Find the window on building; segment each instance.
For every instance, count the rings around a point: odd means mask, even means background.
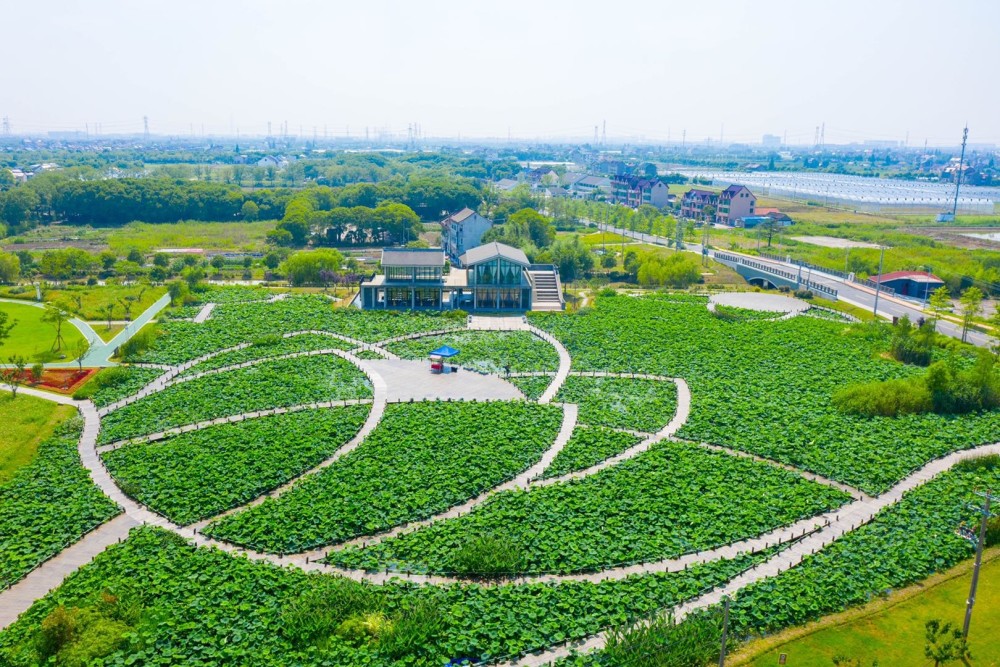
[[[409,307],[411,304],[411,290],[406,288],[388,288],[386,291],[386,301],[388,306],[393,307]]]
[[[486,285],[495,284],[496,280],[496,262],[486,262],[476,265],[475,270],[475,276],[476,284]]]
[[[416,305],[420,307],[440,307],[441,294],[439,289],[429,288],[419,288],[415,290],[415,297]]]
[[[437,280],[441,278],[441,273],[442,269],[439,267],[416,267],[415,271],[416,273],[416,280],[421,281]]]
[[[408,267],[389,266],[391,267],[385,267],[386,280],[408,281],[412,279],[412,269]]]

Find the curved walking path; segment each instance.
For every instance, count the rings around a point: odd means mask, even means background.
[[[441,513],[423,520],[407,523],[378,534],[361,536],[330,546],[321,547],[298,555],[306,558],[310,561],[322,558],[329,552],[341,550],[353,546],[365,547],[377,544],[385,540],[418,530],[438,522],[459,517],[470,512],[496,494],[516,489],[527,490],[531,480],[541,474],[552,462],[569,440],[575,428],[578,413],[576,404],[563,404],[563,420],[559,431],[551,447],[545,451],[539,461],[515,477]],[[353,572],[327,566],[331,571],[344,572]]]
[[[99,410],[99,415],[102,417],[124,406],[142,399],[151,394],[162,390],[173,380],[187,370],[199,364],[221,355],[252,347],[254,343],[247,342],[205,354],[178,365],[168,366],[169,370],[149,383],[134,394],[107,405]],[[354,345],[356,349],[376,349],[376,345],[338,334],[317,330],[301,330],[284,334],[281,338],[289,338],[308,334],[328,336]],[[264,357],[253,361],[261,363],[278,357]],[[384,351],[376,350],[385,354],[391,354]],[[399,358],[392,354],[390,358]]]
[[[130,530],[140,524],[125,514],[120,515],[105,522],[59,553],[38,566],[16,584],[0,593],[0,631],[10,625],[37,600],[56,588],[71,574],[91,561],[106,548],[127,538]]]
[[[806,535],[790,547],[732,579],[726,584],[661,613],[670,613],[678,621],[695,610],[720,603],[724,597],[733,595],[748,585],[776,575],[797,565],[809,556],[870,521],[881,511],[899,502],[903,495],[927,482],[964,460],[992,454],[1000,454],[1000,442],[955,452],[931,462],[912,473],[883,494],[868,500],[859,500],[844,506],[829,516],[827,525]],[[598,650],[604,647],[608,634],[602,632],[583,642],[563,645],[513,661],[501,664],[506,666],[537,667],[569,655],[574,651],[581,652]]]
[[[589,476],[627,460],[633,458],[646,451],[655,444],[670,437],[685,424],[690,414],[691,398],[690,390],[685,380],[678,378],[666,378],[659,376],[647,376],[647,379],[659,379],[673,381],[677,387],[677,410],[673,418],[664,428],[628,449],[599,463],[584,469],[553,478],[533,480],[532,486],[546,486]]]
[[[280,565],[294,565],[308,571],[336,573],[377,584],[397,579],[429,584],[469,583],[475,580],[469,577],[375,573],[338,568],[315,561],[331,549],[322,549],[289,556],[256,552],[200,535],[200,528],[221,516],[250,507],[282,493],[357,447],[379,422],[386,403],[387,388],[384,380],[351,354],[338,350],[334,351],[369,373],[376,394],[367,420],[355,437],[322,463],[276,489],[244,505],[192,526],[180,527],[125,495],[104,467],[96,446],[101,416],[90,401],[77,402],[66,397],[25,388],[19,391],[79,407],[85,423],[77,449],[95,484],[125,511],[123,516],[115,518],[51,560],[54,567],[37,569],[32,585],[39,596],[58,585],[70,570],[88,562],[92,556],[117,539],[113,536],[141,523],[166,528],[197,543]],[[858,499],[824,515],[809,517],[759,536],[712,549],[649,563],[623,566],[596,572],[565,574],[540,574],[486,582],[490,584],[573,581],[600,581],[650,573],[675,571],[696,564],[756,552],[785,543],[789,547],[723,585],[671,609],[677,619],[694,610],[713,604],[749,584],[774,575],[798,564],[806,557],[873,519],[880,511],[898,502],[903,495],[966,459],[1000,452],[1000,442],[955,452],[931,462],[910,474],[882,495]],[[593,467],[551,480],[537,479],[566,444],[577,423],[577,406],[564,403],[564,420],[556,441],[536,464],[512,480],[428,520],[402,526],[377,536],[367,536],[332,548],[337,549],[350,545],[373,544],[392,536],[464,514],[496,493],[514,488],[526,489],[590,475],[641,453],[660,440],[670,438],[688,419],[691,397],[685,380],[658,376],[592,372],[580,376],[614,376],[674,381],[678,386],[677,413],[668,425],[631,449]],[[599,633],[582,642],[557,646],[504,665],[542,665],[576,651],[602,649],[607,633]],[[32,594],[26,586],[15,596],[10,589],[0,594],[0,609],[30,605]],[[560,370],[547,391],[550,402],[570,373],[560,354]],[[723,447],[718,448],[731,454],[738,453]],[[55,566],[56,561],[64,563],[64,569]]]
[[[325,409],[374,403],[372,398],[354,399],[337,401],[317,402],[286,407],[281,407],[217,418],[175,427],[151,434],[121,440],[95,447],[99,455],[129,445],[156,442],[184,433],[205,429],[213,426],[240,422],[273,415],[286,414],[308,410]]]
[[[569,375],[571,367],[572,360],[568,352],[561,342],[548,333],[536,327],[529,325],[528,330],[544,340],[548,342],[556,348],[559,359],[559,367],[553,380],[539,398],[538,403],[543,404],[550,403],[556,396]]]

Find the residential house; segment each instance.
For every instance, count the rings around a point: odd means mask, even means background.
[[[495,186],[498,191],[504,192],[508,192],[512,190],[521,183],[515,179],[505,178],[496,182]]]
[[[483,234],[493,226],[493,222],[469,208],[465,208],[460,211],[450,215],[441,222],[442,244],[446,254],[454,264],[458,264],[462,255],[469,249],[476,247],[481,244]]]
[[[719,195],[715,219],[716,223],[734,226],[740,219],[755,216],[756,197],[745,186],[733,184],[723,190]]]
[[[697,188],[693,188],[684,194],[681,201],[681,217],[696,220],[703,220],[705,217],[705,208],[709,206],[717,209],[719,198],[718,193]]]
[[[266,156],[257,161],[256,165],[260,167],[272,167],[278,169],[282,169],[288,166],[289,160],[283,156]]]
[[[592,169],[595,173],[611,176],[621,176],[627,174],[629,170],[629,166],[625,162],[614,160],[604,160],[596,163]]]
[[[573,184],[565,187],[576,197],[592,199],[602,194],[610,194],[612,190],[612,183],[609,178],[601,176],[592,176],[588,175],[574,182]]]
[[[616,176],[611,179],[613,199],[618,203],[624,204],[633,208],[637,208],[642,205],[651,205],[659,208],[663,208],[669,205],[669,187],[657,178],[650,179],[634,176]]]
[[[562,187],[558,186],[552,186],[545,188],[543,195],[546,198],[566,198],[570,196],[569,191]]]

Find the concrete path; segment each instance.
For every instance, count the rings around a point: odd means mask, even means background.
[[[359,364],[364,368],[370,369],[385,378],[388,386],[388,401],[393,402],[446,400],[481,400],[488,401],[524,399],[523,395],[517,387],[496,375],[484,375],[463,369],[453,373],[431,374],[429,361],[393,360],[360,360]]]
[[[310,561],[322,559],[327,553],[353,546],[371,546],[387,539],[418,530],[438,522],[459,517],[470,512],[496,494],[516,489],[526,490],[531,481],[545,470],[564,447],[574,431],[578,414],[577,405],[565,404],[562,406],[564,414],[561,427],[552,445],[535,464],[508,481],[490,489],[471,499],[427,519],[408,523],[375,535],[362,536],[331,546],[327,546],[297,555]],[[323,566],[330,570],[367,580],[370,574],[363,572]],[[422,579],[418,578],[413,580],[427,583]],[[387,577],[382,581],[388,581],[392,577]]]
[[[19,386],[17,390],[17,394],[21,394],[43,399],[66,405],[71,405],[76,407],[80,404],[69,396],[23,386]],[[9,389],[5,386],[1,386],[0,390],[9,392]]]
[[[532,482],[532,486],[546,486],[560,483],[589,476],[627,460],[633,458],[646,451],[655,444],[672,436],[685,424],[690,414],[691,396],[689,388],[684,380],[677,378],[663,378],[659,376],[643,376],[648,379],[653,378],[673,381],[677,386],[677,411],[669,423],[657,433],[615,456],[609,458],[585,469],[573,472],[557,477],[545,479],[537,479]],[[611,374],[605,376],[615,376]]]
[[[720,587],[663,612],[680,621],[689,613],[721,602],[723,597],[734,595],[747,586],[760,580],[772,577],[797,565],[809,556],[870,521],[881,511],[895,504],[908,492],[927,482],[964,460],[992,454],[1000,454],[1000,442],[956,452],[931,462],[902,480],[886,493],[865,501],[856,501],[844,506],[827,517],[827,525],[806,535],[771,558],[739,575]],[[506,667],[537,667],[567,656],[573,651],[582,652],[600,650],[606,644],[607,634],[602,632],[583,642],[563,645],[510,662],[498,663]]]
[[[98,411],[100,416],[104,416],[117,409],[141,399],[166,387],[172,380],[185,371],[203,362],[224,354],[252,347],[253,343],[242,343],[237,345],[214,351],[175,366],[170,366],[168,371],[145,386],[136,393],[106,406]],[[289,338],[306,334],[323,335],[338,339],[358,346],[358,349],[371,349],[371,345],[355,339],[328,332],[313,330],[303,330],[284,334],[281,338]],[[274,359],[276,357],[268,357],[264,360]]]
[[[810,304],[799,299],[775,294],[748,292],[726,292],[712,294],[709,299],[709,309],[714,310],[714,305],[721,305],[765,312],[772,312],[778,314],[796,314],[810,309]]]
[[[371,404],[373,399],[353,399],[349,400],[320,402],[271,409],[245,413],[193,423],[150,434],[129,439],[120,440],[109,444],[96,447],[98,453],[102,454],[129,445],[136,445],[161,441],[183,433],[201,430],[214,426],[239,422],[273,415],[288,414],[307,410],[328,409],[357,405]]]
[[[56,588],[73,572],[90,562],[109,546],[125,539],[132,528],[140,524],[126,515],[122,514],[97,527],[82,538],[33,570],[24,578],[10,588],[0,592],[0,631],[10,625],[37,600]]]
[[[531,328],[527,321],[525,316],[493,316],[469,315],[466,329],[473,330],[498,331],[513,331],[517,330],[530,331]]]
[[[204,323],[210,316],[216,305],[215,303],[209,302],[204,305],[192,319],[192,322],[197,324]]]
[[[529,330],[539,337],[548,342],[556,348],[559,359],[559,366],[553,380],[539,398],[538,403],[543,404],[548,403],[554,400],[569,374],[571,369],[572,360],[568,352],[560,341],[546,332],[536,327],[531,326]]]
[[[144,312],[109,341],[105,344],[98,336],[95,344],[83,360],[83,367],[104,367],[117,365],[109,360],[118,348],[134,336],[162,310],[170,304],[170,294],[165,294],[148,308]]]

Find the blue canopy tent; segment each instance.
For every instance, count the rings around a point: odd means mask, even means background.
[[[444,345],[430,352],[431,366],[431,372],[436,374],[441,373],[449,373],[457,370],[457,367],[452,367],[444,364],[443,360],[453,357],[460,351],[447,345]]]

